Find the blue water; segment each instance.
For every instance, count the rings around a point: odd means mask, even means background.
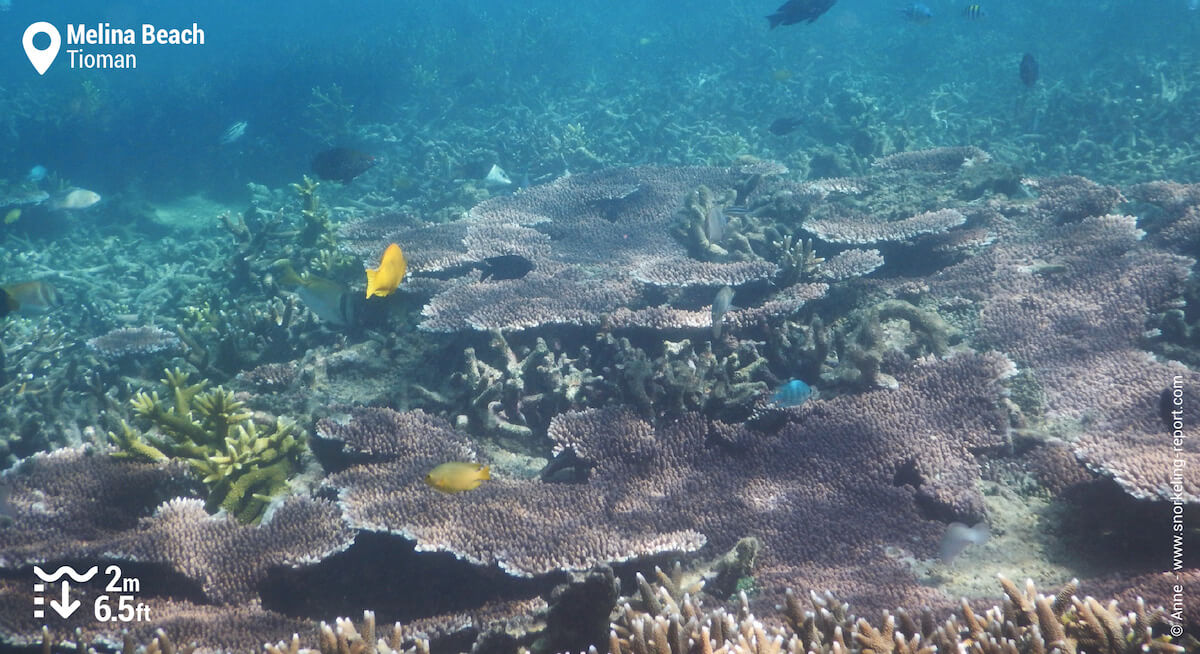
[[[678,152],[671,143],[674,130],[692,128],[744,137],[755,156],[784,159],[795,150],[846,141],[845,124],[870,121],[874,132],[886,132],[893,143],[861,151],[966,143],[1004,151],[1037,129],[1041,153],[1021,163],[1038,172],[1080,172],[1102,177],[1114,174],[1099,162],[1053,151],[1085,130],[1099,142],[1115,139],[1132,124],[1147,120],[1161,87],[1194,75],[1200,18],[1183,0],[1156,2],[990,2],[984,20],[963,20],[961,2],[930,1],[935,19],[920,25],[900,19],[895,2],[842,0],[815,23],[767,30],[764,17],[776,2],[703,1],[686,3],[524,2],[355,3],[352,12],[318,2],[142,2],[42,3],[14,0],[12,9],[0,15],[0,27],[11,47],[29,22],[180,26],[198,22],[208,37],[204,47],[133,47],[139,58],[136,71],[71,71],[61,58],[43,79],[38,77],[17,46],[0,49],[0,104],[8,106],[0,118],[0,176],[16,179],[36,163],[95,187],[119,188],[134,180],[151,189],[235,193],[250,178],[273,186],[296,179],[321,143],[303,130],[313,88],[340,87],[357,124],[399,122],[430,140],[460,121],[487,132],[486,147],[502,152],[507,169],[550,174],[558,162],[539,160],[537,145],[520,142],[533,129],[559,134],[565,124],[579,124],[594,138],[618,130],[631,141],[595,147],[608,163],[720,161],[720,147]],[[1168,104],[1182,117],[1177,130],[1159,115],[1160,145],[1189,140],[1196,121],[1185,109],[1200,100],[1192,86],[1182,85],[1185,94]],[[1016,76],[1024,52],[1036,54],[1043,75],[1038,88],[1026,90]],[[239,149],[214,148],[225,127],[241,119],[251,126]],[[775,118],[795,115],[810,122],[789,138],[772,137],[765,129]],[[1195,179],[1194,171],[1176,166],[1174,176]],[[84,83],[91,83],[99,97],[85,98]],[[124,47],[91,46],[90,52],[118,51]],[[776,71],[789,71],[790,79],[776,81]]]

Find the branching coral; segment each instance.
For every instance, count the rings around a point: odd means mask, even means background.
[[[458,424],[465,423],[477,432],[502,439],[511,447],[521,450],[530,450],[533,438],[544,438],[551,417],[566,410],[585,407],[594,396],[595,385],[598,379],[591,371],[563,353],[552,349],[543,338],[538,338],[534,346],[526,351],[518,353],[499,331],[493,330],[490,341],[491,354],[481,359],[474,348],[465,348],[463,370],[451,376],[451,386],[463,400],[454,408]]]
[[[880,626],[853,614],[850,606],[837,600],[832,594],[810,592],[807,603],[790,589],[781,610],[783,620],[758,620],[743,592],[735,615],[723,608],[706,611],[699,597],[673,594],[671,584],[639,584],[638,596],[625,598],[615,611],[608,644],[608,654],[635,654],[647,652],[666,654],[724,651],[734,654],[841,652],[852,654],[927,654],[933,652],[1036,654],[1053,651],[1122,654],[1129,652],[1183,653],[1186,649],[1160,633],[1164,623],[1162,611],[1150,609],[1139,598],[1132,613],[1121,613],[1115,600],[1105,604],[1091,597],[1077,598],[1075,584],[1069,584],[1054,597],[1038,594],[1031,580],[1022,588],[1001,577],[1007,601],[980,613],[964,600],[958,617],[942,620],[926,608],[918,614],[899,609],[894,613],[885,610]]]
[[[605,382],[605,396],[618,398],[636,407],[644,416],[679,415],[689,411],[702,410],[711,415],[731,420],[746,418],[754,405],[778,379],[770,371],[755,342],[747,340],[738,341],[733,352],[716,352],[711,342],[692,343],[689,339],[664,342],[662,352],[654,357],[625,338],[606,333],[598,336],[585,361]]]
[[[141,432],[122,421],[121,433],[110,432],[110,438],[121,448],[116,456],[154,461],[177,459],[186,461],[209,489],[206,507],[210,512],[223,509],[243,522],[258,522],[270,500],[288,490],[288,480],[298,472],[307,449],[304,432],[289,420],[278,418],[269,432],[263,431],[232,393],[220,387],[204,392],[207,381],[188,385],[186,372],[167,369],[164,381],[173,395],[169,405],[156,393],[139,392],[131,402],[135,414],[153,426],[153,431]]]

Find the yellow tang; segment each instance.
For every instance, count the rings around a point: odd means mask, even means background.
[[[11,224],[15,222],[20,218],[21,214],[21,209],[15,208],[6,213],[4,220],[4,224]]]
[[[477,463],[461,462],[447,462],[437,466],[426,475],[425,482],[436,490],[447,493],[455,493],[475,489],[484,481],[491,478],[489,466]]]
[[[406,272],[406,261],[400,247],[395,243],[391,243],[386,249],[377,268],[366,270],[366,297],[369,298],[376,295],[383,297],[390,295],[398,287]]]

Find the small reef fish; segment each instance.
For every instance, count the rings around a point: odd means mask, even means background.
[[[712,331],[714,339],[720,339],[722,331],[724,315],[731,309],[734,292],[730,286],[726,285],[721,288],[717,293],[713,302],[711,311],[712,319]]]
[[[967,19],[972,20],[979,19],[985,17],[987,14],[979,4],[969,4],[964,10],[964,15]]]
[[[909,22],[922,23],[927,22],[933,18],[933,12],[928,6],[920,2],[916,2],[904,7],[899,10],[902,17]]]
[[[407,265],[402,251],[398,244],[392,242],[386,249],[382,256],[380,264],[376,269],[366,269],[366,297],[378,296],[385,297],[395,291],[405,275]]]
[[[219,140],[221,145],[229,145],[239,140],[245,133],[248,126],[247,121],[238,121],[229,126],[223,133]]]
[[[812,23],[834,5],[837,0],[788,0],[773,13],[767,16],[770,30],[780,25],[790,25],[805,21]]]
[[[86,209],[98,203],[101,199],[100,195],[90,190],[79,188],[74,188],[53,199],[50,205],[51,209],[56,210],[79,210]]]
[[[486,186],[490,188],[506,187],[512,185],[512,182],[504,170],[497,165],[493,164],[486,175],[483,179]]]
[[[724,239],[728,222],[728,218],[721,207],[715,205],[709,207],[706,213],[704,225],[705,236],[710,243],[719,243]]]
[[[790,133],[803,124],[803,119],[794,117],[784,117],[774,120],[769,127],[769,131],[776,135],[782,136]]]
[[[32,167],[27,175],[27,179],[29,182],[36,183],[40,182],[45,179],[48,174],[48,171],[46,167],[42,165],[36,165]]]
[[[1032,87],[1037,81],[1039,77],[1039,68],[1037,60],[1030,53],[1025,53],[1020,63],[1019,70],[1019,76],[1023,84],[1027,87]]]
[[[950,565],[957,556],[967,547],[972,544],[982,544],[987,542],[990,536],[990,532],[986,522],[980,522],[973,527],[969,527],[962,523],[954,522],[948,525],[940,544],[939,557],[944,564]]]
[[[45,281],[28,281],[9,285],[0,286],[0,318],[16,312],[22,315],[33,315],[47,312],[61,304],[61,298],[53,285]]]
[[[432,469],[425,477],[425,483],[436,490],[446,493],[456,493],[476,489],[483,481],[491,479],[489,466],[477,463],[461,462],[448,462],[439,465]]]
[[[800,406],[806,401],[815,395],[814,389],[802,380],[797,379],[793,379],[784,384],[772,395],[771,403],[778,408],[788,408]]]
[[[312,275],[302,277],[296,273],[289,260],[283,259],[274,263],[272,267],[279,271],[279,282],[281,286],[290,288],[318,318],[335,326],[344,327],[355,324],[355,299],[346,287],[336,282]]]
[[[342,147],[335,147],[321,152],[315,155],[311,163],[312,170],[321,179],[348,183],[356,177],[370,169],[378,163],[376,157],[350,148]]]
[[[11,224],[15,222],[20,218],[21,214],[21,209],[15,208],[8,211],[5,215],[4,220],[4,224]]]
[[[528,259],[519,255],[501,255],[485,258],[482,263],[481,281],[491,279],[496,281],[522,278],[535,268],[534,263]]]

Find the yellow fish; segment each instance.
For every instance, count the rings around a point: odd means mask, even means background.
[[[426,484],[439,491],[446,493],[455,493],[475,489],[484,481],[491,478],[489,466],[477,463],[459,462],[447,462],[437,466],[426,475],[425,480]]]
[[[15,222],[20,218],[21,214],[21,209],[15,208],[6,213],[4,220],[4,224],[11,224]]]
[[[377,268],[366,270],[366,297],[378,296],[385,297],[395,291],[406,273],[406,261],[400,247],[395,243],[391,243],[386,249]]]

